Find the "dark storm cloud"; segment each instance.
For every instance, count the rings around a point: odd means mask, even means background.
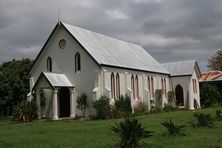
[[[49,0],[45,1],[13,0],[0,0],[0,63],[15,58],[29,57],[33,59],[37,54],[46,40],[58,20],[58,10],[60,10],[60,19],[65,22],[104,34],[142,45],[145,49],[159,61],[164,62],[193,59],[197,59],[202,70],[206,70],[207,61],[218,49],[222,48],[222,1],[218,0],[111,0],[69,0],[59,1]]]

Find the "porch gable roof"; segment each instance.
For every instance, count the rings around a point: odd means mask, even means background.
[[[44,78],[48,83],[51,87],[51,88],[60,87],[74,87],[67,77],[66,76],[65,74],[54,73],[48,72],[42,72],[36,82],[33,88],[34,89],[35,89],[39,82]]]

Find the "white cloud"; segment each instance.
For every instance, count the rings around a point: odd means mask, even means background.
[[[131,18],[122,12],[118,10],[108,10],[104,12],[106,13],[106,14],[113,19],[122,20],[128,20]]]
[[[159,35],[151,34],[147,34],[149,35],[141,35],[141,44],[145,46],[149,46],[162,47],[162,48],[170,46],[172,47],[175,46],[181,46],[185,45],[194,44],[200,43],[200,41],[192,39],[193,38],[179,37],[181,38],[166,37]]]

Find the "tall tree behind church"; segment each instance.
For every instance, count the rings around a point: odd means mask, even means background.
[[[218,70],[222,71],[222,49],[221,49],[218,51],[217,52],[211,59],[209,59],[207,67],[211,70]]]
[[[13,107],[23,100],[26,99],[26,95],[28,94],[29,90],[29,75],[28,75],[30,67],[31,67],[32,63],[33,62],[29,59],[15,60],[13,59],[12,61],[6,62],[1,65],[0,66],[0,114],[2,114],[7,115],[9,111],[11,115]]]

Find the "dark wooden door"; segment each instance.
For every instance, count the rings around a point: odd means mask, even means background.
[[[178,84],[175,91],[176,93],[176,105],[180,106],[184,106],[184,101],[183,88],[179,85]]]
[[[60,117],[69,117],[70,115],[70,96],[69,89],[64,87],[63,86],[60,90],[59,95],[59,101],[60,113]]]

